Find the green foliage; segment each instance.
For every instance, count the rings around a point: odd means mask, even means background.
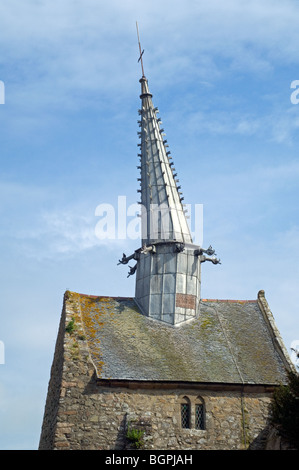
[[[74,332],[75,328],[75,320],[73,316],[72,319],[67,325],[66,328],[66,332],[69,332],[67,333],[72,334]]]
[[[141,449],[144,445],[143,437],[145,432],[143,430],[135,428],[131,428],[129,425],[128,428],[126,436],[133,444],[136,449]]]
[[[299,449],[299,374],[292,372],[288,372],[288,384],[279,386],[274,392],[271,404],[271,419],[272,423],[278,430],[280,435],[292,444],[297,449]]]

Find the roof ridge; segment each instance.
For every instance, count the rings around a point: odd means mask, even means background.
[[[95,298],[93,299],[102,298],[111,299],[128,300],[134,300],[134,297],[130,296],[129,297],[119,296],[108,296],[100,295],[95,295],[80,293],[76,293],[77,295],[86,297]]]
[[[218,302],[237,303],[257,303],[257,299],[253,300],[249,299],[213,299],[205,298],[200,300],[203,302]],[[130,300],[134,300],[134,297],[130,296],[127,297],[123,296],[113,296],[95,295],[81,293],[77,293],[78,295],[93,298],[109,298],[113,299]]]
[[[236,303],[257,303],[257,300],[253,300],[243,299],[244,300],[238,299],[239,300],[231,299],[201,299],[201,301],[206,302],[219,302]]]

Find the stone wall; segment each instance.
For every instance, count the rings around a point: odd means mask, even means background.
[[[64,349],[65,327],[65,306],[64,304],[59,328],[51,371],[45,408],[40,440],[40,448],[50,449],[53,448],[54,443],[55,433],[61,386],[63,374]]]
[[[87,406],[88,406],[83,395],[85,387],[94,372],[94,368],[89,356],[89,352],[80,321],[81,316],[77,307],[67,300],[68,295],[66,291],[63,307],[52,366],[40,438],[39,449],[48,449],[71,448],[67,443],[68,437],[76,421]],[[73,332],[70,327],[69,332],[66,331],[74,320],[75,326]],[[63,440],[59,436],[64,436]]]
[[[88,426],[90,438],[86,434],[85,445],[105,449],[121,449],[126,448],[127,444],[125,437],[126,426],[130,423],[133,427],[139,427],[145,431],[144,440],[146,449],[166,450],[181,449],[244,449],[248,447],[252,440],[256,439],[266,422],[268,399],[262,396],[254,398],[248,397],[244,398],[245,412],[245,423],[242,413],[242,406],[240,398],[237,393],[202,392],[200,396],[204,401],[206,409],[206,430],[188,429],[181,429],[179,406],[182,398],[186,396],[190,398],[191,402],[197,398],[199,391],[189,390],[180,391],[176,390],[170,391],[155,390],[147,391],[142,390],[126,391],[121,389],[111,390],[101,388],[97,393],[90,395],[89,402],[90,416]],[[79,445],[75,441],[70,445]]]
[[[206,430],[182,429],[180,421],[180,407],[181,399],[186,395],[192,403],[198,396],[198,391],[190,390],[128,390],[121,388],[114,389],[101,387],[91,383],[86,389],[73,381],[63,383],[61,407],[58,412],[54,448],[69,449],[127,449],[129,444],[125,436],[128,425],[145,431],[144,439],[145,449],[165,450],[180,449],[247,449],[252,441],[256,440],[266,423],[269,398],[262,395],[254,397],[246,396],[242,400],[239,393],[208,392],[204,391],[199,394],[204,401],[206,412]]]

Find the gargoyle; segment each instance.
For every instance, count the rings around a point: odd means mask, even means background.
[[[130,270],[127,277],[128,277],[134,274],[137,268],[137,264],[136,262],[135,266],[131,267],[132,266],[129,266]]]
[[[209,261],[213,263],[214,264],[221,264],[220,259],[214,258],[210,258],[205,256],[201,256],[200,259],[201,263],[206,262],[204,261]]]
[[[215,249],[214,251],[211,245],[206,249],[201,248],[198,250],[196,250],[195,254],[198,255],[202,255],[204,253],[210,256],[215,255]]]
[[[142,249],[140,251],[141,253],[146,254],[150,252],[155,253],[156,253],[156,249],[154,245],[150,245],[146,246],[145,243],[142,247]]]
[[[120,259],[118,265],[121,264],[126,264],[132,259],[135,257],[135,253],[128,257],[123,253],[123,256],[121,260]]]

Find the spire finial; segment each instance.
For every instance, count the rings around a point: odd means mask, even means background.
[[[139,62],[140,60],[141,64],[142,72],[142,76],[145,77],[143,65],[142,55],[143,57],[144,50],[141,50],[141,47],[139,35],[138,24],[136,20],[136,25],[137,33],[139,48],[140,55],[138,61]]]

